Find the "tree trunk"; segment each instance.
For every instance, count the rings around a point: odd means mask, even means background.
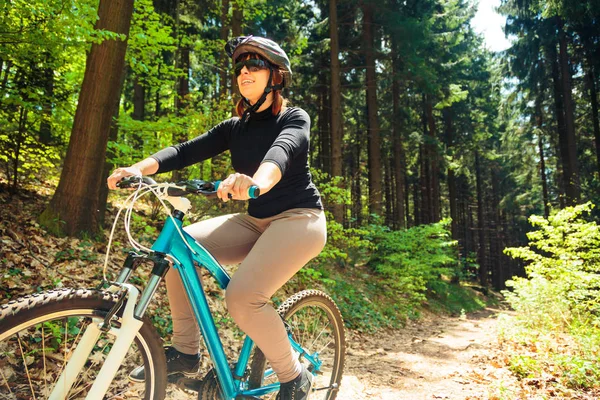
[[[154,104],[155,102],[155,110],[154,114],[156,120],[157,119],[160,117],[162,111],[161,107],[160,98],[160,88],[157,88],[155,95]]]
[[[354,210],[354,217],[356,222],[356,226],[359,227],[363,225],[362,204],[362,184],[361,151],[364,143],[363,139],[364,135],[360,122],[356,125],[356,132],[355,145],[353,146],[355,171],[353,173],[352,185],[354,189],[353,191],[352,202]],[[357,115],[355,120],[360,121],[360,117]]]
[[[44,98],[42,108],[42,117],[39,130],[39,138],[41,143],[48,145],[52,143],[52,127],[51,125],[54,95],[54,70],[51,68],[44,68],[44,79],[45,83],[44,88]]]
[[[139,77],[135,75],[133,83],[133,111],[131,115],[132,119],[139,121],[143,121],[145,118],[145,104],[146,88],[140,81]],[[142,157],[144,157],[144,138],[142,132],[132,132],[132,136],[131,140],[136,149],[141,152]],[[118,127],[111,126],[111,132],[109,140],[116,140],[116,137],[112,138],[113,130],[118,133]],[[118,111],[116,115],[118,117]]]
[[[118,131],[119,127],[118,123],[119,115],[119,108],[118,105],[115,109],[115,114],[110,126],[109,137],[110,142],[118,140]],[[107,151],[104,165],[103,178],[103,182],[105,182],[115,166],[110,161],[114,156],[113,150],[107,147]],[[106,210],[109,189],[106,184],[100,185],[99,204],[99,210]],[[123,71],[121,83],[120,82],[119,99],[120,99],[122,95],[124,79],[127,71]],[[104,225],[106,211],[100,215],[100,226]],[[143,148],[143,140],[142,145],[141,151]]]
[[[590,100],[592,116],[592,120],[594,136],[596,154],[597,162],[597,170],[600,175],[600,122],[598,112],[598,105],[596,84],[595,69],[591,61],[589,65],[587,73],[587,78],[590,90]]]
[[[329,7],[330,48],[331,84],[330,96],[331,104],[331,120],[330,124],[331,134],[331,172],[332,176],[343,176],[342,165],[342,145],[343,131],[342,118],[340,69],[339,52],[338,27],[337,16],[337,0],[329,0]],[[343,204],[335,204],[331,207],[334,218],[337,222],[343,222]]]
[[[141,121],[145,120],[145,93],[146,91],[145,86],[142,85],[138,77],[135,77],[133,85],[134,85],[133,102],[133,112],[131,116],[134,120]]]
[[[178,55],[177,70],[179,70],[180,75],[177,80],[177,93],[175,99],[175,107],[177,115],[180,116],[184,114],[184,111],[187,106],[189,93],[189,81],[190,59],[190,48],[188,44],[180,44],[178,51]]]
[[[491,183],[492,187],[491,206],[493,219],[489,222],[490,230],[489,240],[490,246],[490,261],[492,284],[495,290],[500,290],[504,289],[504,284],[502,270],[503,266],[501,262],[502,254],[502,248],[500,242],[500,210],[499,199],[500,197],[498,183],[501,180],[498,172],[498,166],[494,165],[491,170]]]
[[[429,143],[430,135],[428,131],[428,119],[426,95],[423,94],[422,103],[422,109],[421,118],[423,134],[423,142],[419,147],[420,182],[421,192],[421,223],[426,224],[433,222],[432,213],[432,203],[431,194],[432,190],[431,181],[430,158],[431,156]]]
[[[405,195],[404,194],[405,181],[404,170],[405,161],[401,123],[400,108],[400,78],[399,76],[401,69],[400,61],[398,55],[394,55],[393,64],[392,99],[393,97],[392,112],[392,130],[394,153],[393,159],[394,161],[395,194],[395,216],[394,226],[398,229],[402,229],[406,227]]]
[[[13,169],[12,182],[10,192],[12,194],[16,193],[18,185],[18,173],[20,152],[21,146],[24,142],[27,128],[28,113],[28,109],[22,105],[20,108],[18,124],[17,135],[15,141],[13,162],[12,171]],[[11,176],[6,176],[10,180]]]
[[[415,170],[413,182],[413,209],[414,225],[417,226],[423,223],[422,218],[422,199],[420,198],[421,188],[420,181],[422,180],[419,176],[419,168],[421,156],[421,150],[419,150],[419,162],[418,160],[419,165],[415,166]]]
[[[221,54],[221,67],[219,70],[219,96],[222,101],[228,94],[229,68],[226,67],[229,66],[230,62],[226,52],[222,51]],[[229,38],[229,12],[230,4],[229,0],[221,0],[221,16],[220,21],[221,25],[220,32],[220,38],[223,43],[227,42]]]
[[[543,140],[543,118],[542,109],[543,93],[539,93],[536,99],[535,110],[535,114],[536,122],[538,129],[538,144],[540,159],[540,170],[542,186],[542,191],[544,207],[544,215],[547,219],[549,215],[549,202],[548,185],[546,171],[545,156]]]
[[[469,204],[469,197],[466,189],[463,184],[459,192],[465,196],[463,197],[459,195],[460,201],[460,209],[462,210],[461,217],[461,221],[464,250],[465,257],[470,257],[476,246],[473,239],[472,228],[473,224],[472,209]]]
[[[98,231],[104,210],[100,210],[100,186],[106,183],[102,181],[103,176],[106,148],[112,119],[118,106],[121,80],[123,72],[127,42],[119,40],[106,40],[99,44],[93,44],[87,59],[85,73],[66,157],[58,187],[50,203],[40,218],[41,222],[55,232],[63,232],[69,235],[75,235],[85,232],[94,234]],[[95,29],[111,31],[128,36],[133,8],[133,0],[101,0],[98,9],[99,18]]]
[[[11,60],[7,60],[5,68],[4,66],[4,73],[2,78],[2,82],[0,86],[0,90],[3,92],[5,91],[9,76],[11,68],[13,64]]]
[[[447,179],[451,226],[452,237],[456,240],[458,239],[457,224],[458,224],[457,209],[457,204],[456,181],[454,170],[452,166],[448,166],[447,171]],[[452,108],[445,108],[442,113],[443,113],[446,137],[447,153],[449,157],[454,157],[454,149],[453,151],[454,141],[453,110]]]
[[[178,116],[182,116],[187,106],[189,91],[189,81],[188,77],[190,65],[190,49],[186,46],[179,48],[179,61],[178,69],[182,69],[182,73],[177,80],[177,92],[175,100],[175,108]],[[175,143],[180,143],[184,142],[188,139],[186,130],[179,132],[175,131],[173,139]],[[175,170],[172,174],[172,179],[175,181],[180,181],[186,178],[182,170]]]
[[[382,173],[379,124],[378,118],[376,68],[375,64],[374,43],[373,14],[373,6],[367,2],[362,5],[363,13],[363,35],[364,51],[366,66],[366,84],[368,116],[368,128],[367,128],[369,144],[369,210],[371,214],[381,215],[382,211]]]
[[[430,139],[426,141],[428,150],[427,152],[428,156],[427,162],[429,167],[428,187],[429,193],[430,222],[436,222],[440,220],[440,201],[439,178],[439,165],[437,143],[437,130],[433,113],[432,99],[428,95],[426,98],[426,115],[428,128],[427,131]]]
[[[239,0],[234,0],[232,8],[232,18],[231,25],[232,37],[237,37],[242,35],[243,31],[243,3]],[[237,86],[237,80],[234,73],[232,73],[231,89],[231,93],[233,101],[232,115],[236,115],[235,106],[241,97],[239,94],[239,89]]]
[[[476,150],[475,155],[476,181],[477,191],[477,201],[478,237],[479,241],[478,246],[479,282],[484,287],[488,285],[488,269],[486,257],[486,251],[485,234],[484,230],[486,225],[485,223],[484,216],[483,186],[479,152]]]
[[[411,180],[409,177],[408,170],[405,162],[404,169],[404,173],[403,173],[405,184],[404,183],[405,198],[404,200],[405,204],[406,226],[409,227],[416,225],[415,221],[417,213],[417,209],[413,207],[413,213],[410,212],[411,207],[410,206]],[[406,109],[410,109],[411,105],[410,96],[406,95],[405,98],[406,103],[405,105]],[[407,117],[407,125],[410,125],[409,117]]]
[[[384,162],[385,182],[389,182],[384,186],[385,212],[385,225],[392,228],[394,219],[393,216],[394,207],[393,190],[393,180],[391,164],[391,160],[389,156],[383,158]],[[388,153],[387,148],[383,152]]]
[[[419,195],[419,203],[420,207],[419,212],[418,224],[427,224],[431,222],[429,218],[430,215],[429,210],[429,179],[426,149],[426,145],[419,145],[419,156],[418,160],[419,170],[419,186],[420,190]]]
[[[410,212],[410,182],[406,173],[406,167],[405,165],[404,170],[404,206],[406,218],[406,227],[412,227],[413,225],[413,219]],[[414,215],[414,211],[413,209],[413,213]]]
[[[331,160],[330,129],[329,125],[330,121],[330,113],[329,92],[327,78],[326,74],[322,73],[320,77],[321,84],[319,89],[321,93],[321,106],[319,112],[319,123],[320,147],[321,169],[326,173],[331,174]]]
[[[575,133],[574,112],[574,103],[572,99],[571,74],[569,60],[566,35],[563,27],[562,20],[558,17],[559,41],[559,56],[560,62],[562,90],[564,103],[565,117],[565,127],[567,154],[564,167],[566,178],[566,191],[567,203],[570,205],[576,204],[580,196],[580,189],[577,160],[577,153]]]
[[[561,173],[562,178],[560,188],[562,189],[560,198],[561,206],[565,203],[566,192],[570,182],[567,171],[568,155],[568,149],[566,137],[565,118],[563,99],[561,88],[560,73],[558,61],[558,55],[556,49],[556,43],[550,43],[547,47],[548,57],[551,64],[555,112],[557,127],[560,161],[560,168],[556,169],[563,172]]]

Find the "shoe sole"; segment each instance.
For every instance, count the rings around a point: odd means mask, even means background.
[[[199,371],[191,372],[185,372],[177,371],[175,372],[167,373],[167,378],[171,377],[171,376],[179,374],[184,376],[187,378],[192,378],[197,376],[198,372]],[[128,376],[129,381],[136,383],[141,383],[145,382],[145,379],[139,379]]]

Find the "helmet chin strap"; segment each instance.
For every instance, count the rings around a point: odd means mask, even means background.
[[[282,90],[282,84],[272,85],[273,68],[269,68],[269,74],[268,83],[265,88],[263,93],[259,99],[255,104],[251,104],[247,98],[243,97],[243,102],[247,107],[242,116],[241,119],[244,120],[251,114],[256,113],[264,103],[269,93],[276,90]]]

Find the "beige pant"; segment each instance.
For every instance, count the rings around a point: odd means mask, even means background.
[[[229,312],[240,328],[249,335],[266,356],[281,382],[291,381],[301,372],[301,365],[294,359],[282,320],[269,302],[271,296],[305,265],[310,260],[319,254],[326,242],[326,223],[324,211],[317,209],[301,208],[289,210],[272,217],[261,219],[242,214],[225,215],[196,223],[185,228],[187,232],[206,248],[221,264],[241,264],[233,276],[226,290],[226,303]],[[182,353],[197,354],[200,341],[200,334],[178,273],[175,269],[170,269],[165,278],[173,322],[173,346]]]

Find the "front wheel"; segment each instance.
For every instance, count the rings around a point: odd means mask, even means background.
[[[301,354],[294,351],[301,361],[315,376],[313,382],[313,392],[310,396],[311,400],[332,400],[336,398],[343,374],[345,354],[345,335],[342,317],[338,308],[330,297],[324,293],[316,290],[306,290],[295,294],[279,306],[278,312],[285,322],[289,333],[294,341],[299,344],[306,353],[314,358],[315,363],[311,362]],[[256,347],[251,365],[249,383],[250,388],[255,388],[272,383],[277,382],[277,378],[261,350]],[[270,397],[265,395],[265,399],[275,398],[275,393]]]
[[[117,300],[116,295],[105,291],[80,289],[61,289],[25,296],[0,306],[0,399],[48,399],[88,325],[103,320]],[[166,387],[166,362],[160,338],[148,320],[143,324],[105,395],[105,399],[140,399],[155,400],[164,398]],[[110,332],[101,334],[84,366],[79,372],[65,399],[85,399],[115,339],[114,334]],[[141,383],[133,383],[128,380],[128,373],[142,363],[146,368],[146,381]],[[121,322],[118,317],[113,323],[117,328]]]

